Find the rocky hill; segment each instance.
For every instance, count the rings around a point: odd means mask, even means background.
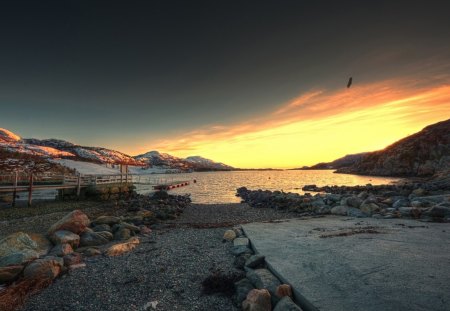
[[[426,127],[421,131],[415,134],[409,136],[389,146],[382,150],[368,153],[363,155],[359,160],[349,166],[338,169],[337,173],[344,173],[389,176],[414,176],[423,177],[435,175],[442,175],[442,172],[450,171],[450,119]]]
[[[345,167],[348,167],[356,163],[362,159],[367,153],[359,153],[357,154],[351,154],[335,160],[331,162],[323,162],[316,164],[312,166],[305,166],[301,168],[296,168],[299,170],[312,170],[333,169],[337,169]]]
[[[234,168],[225,164],[216,162],[199,156],[193,156],[185,158],[181,158],[170,155],[166,153],[161,153],[157,151],[151,151],[134,157],[137,160],[142,161],[152,167],[161,167],[169,169],[177,169],[181,171],[189,171],[224,170],[233,170]]]

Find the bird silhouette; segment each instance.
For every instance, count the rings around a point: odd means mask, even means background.
[[[348,87],[349,89],[352,84],[352,77],[350,77],[347,85],[347,89]]]

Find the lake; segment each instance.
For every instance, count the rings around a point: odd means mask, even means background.
[[[332,185],[345,185],[350,186],[371,184],[375,185],[392,183],[400,180],[400,178],[366,176],[343,174],[336,174],[331,170],[285,170],[283,171],[241,171],[219,172],[198,172],[182,174],[174,174],[142,175],[139,177],[141,181],[150,180],[154,181],[157,179],[172,181],[190,181],[190,185],[183,187],[170,190],[169,193],[174,194],[191,194],[191,198],[194,203],[237,203],[241,201],[241,198],[235,196],[237,188],[244,186],[252,190],[262,189],[263,190],[278,190],[286,192],[304,193],[301,189],[304,185],[311,184],[315,184],[319,186]],[[144,194],[151,192],[152,190],[151,186],[141,185],[137,185],[137,192]],[[193,183],[194,178],[197,182]]]

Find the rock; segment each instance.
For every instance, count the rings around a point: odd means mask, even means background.
[[[100,224],[93,227],[93,229],[94,232],[100,232],[105,231],[112,232],[111,227],[107,224]]]
[[[18,278],[23,269],[23,265],[12,265],[14,266],[0,267],[0,284],[3,284],[11,282]]]
[[[377,204],[373,203],[364,203],[366,204],[362,204],[359,209],[364,213],[368,215],[372,215],[375,211],[376,212],[380,210],[380,208]]]
[[[24,278],[29,279],[52,280],[58,276],[61,271],[62,266],[60,262],[56,260],[51,257],[48,258],[38,259],[30,263],[24,270]]]
[[[87,232],[83,233],[80,238],[80,246],[96,246],[106,244],[113,239],[113,237],[112,233],[105,231],[101,231],[103,232],[91,232],[93,233]]]
[[[336,215],[343,215],[343,216],[347,215],[348,209],[348,207],[346,206],[338,205],[340,206],[336,206],[331,209],[331,214]]]
[[[79,234],[85,231],[86,228],[89,227],[90,223],[88,216],[79,210],[74,210],[65,216],[60,220],[51,226],[48,231],[48,235],[51,236],[55,231],[64,230],[70,231],[76,234]]]
[[[231,252],[234,256],[238,256],[242,254],[249,253],[247,254],[252,254],[252,250],[248,248],[249,247],[242,245],[238,245],[240,246],[233,246],[231,250]]]
[[[136,233],[140,232],[140,228],[137,226],[124,222],[123,221],[120,225],[120,228],[124,228],[128,229],[133,232]]]
[[[58,244],[54,246],[51,250],[49,254],[51,256],[63,257],[68,254],[73,253],[73,249],[71,245],[67,243],[62,243],[64,244]]]
[[[443,218],[449,216],[450,216],[450,207],[438,204],[438,205],[433,206],[428,212],[431,217],[436,218]]]
[[[34,259],[38,258],[40,255],[38,244],[30,238],[30,236],[22,232],[18,232],[10,235],[0,240],[0,267],[12,265],[20,265]]]
[[[265,260],[265,256],[261,255],[253,255],[249,257],[245,263],[245,266],[252,269],[256,268],[261,265],[264,264]]]
[[[140,228],[140,234],[147,235],[145,234],[149,234],[153,231],[150,228],[144,225],[142,225],[138,228]]]
[[[412,210],[415,208],[411,207],[400,207],[399,209],[398,207],[398,212],[404,217],[408,217],[412,216]]]
[[[272,307],[271,302],[271,296],[269,292],[265,289],[251,289],[246,298],[243,302],[242,305],[242,310],[245,311],[271,311]]]
[[[292,297],[292,289],[290,285],[286,284],[282,284],[278,286],[275,293],[277,297],[281,298],[287,296]]]
[[[292,299],[288,296],[285,296],[279,301],[273,310],[274,311],[302,311],[302,310],[299,306],[294,303]]]
[[[251,270],[249,269],[246,276],[252,283],[256,288],[261,289],[266,288],[270,293],[273,306],[278,302],[279,298],[275,296],[277,287],[281,284],[279,280],[267,269],[259,269]]]
[[[239,238],[235,238],[233,241],[233,245],[235,246],[239,246],[241,245],[245,246],[249,246],[249,240],[248,238],[240,237]]]
[[[405,207],[410,206],[410,201],[407,199],[399,199],[394,202],[392,206],[397,209],[401,207]]]
[[[120,217],[112,216],[101,216],[96,219],[95,220],[94,222],[96,225],[105,224],[112,226],[112,225],[117,224],[121,222],[121,218]]]
[[[367,191],[363,191],[361,192],[356,196],[359,198],[363,200],[367,199],[367,198],[369,195]]]
[[[254,287],[252,283],[246,278],[244,278],[233,284],[235,285],[236,293],[235,298],[237,305],[242,305],[242,303],[246,298],[248,294]]]
[[[45,255],[50,251],[53,246],[49,239],[48,239],[42,234],[32,233],[30,233],[28,234],[31,239],[36,242],[38,248],[37,249],[38,252],[40,256],[44,256]]]
[[[359,209],[353,207],[349,207],[348,209],[347,207],[347,216],[360,218],[367,217],[367,214],[366,214],[362,211]]]
[[[127,241],[128,242],[116,244],[110,247],[106,250],[105,254],[109,256],[116,256],[130,251],[134,249],[139,243],[139,239],[136,237],[132,237],[132,238]]]
[[[64,230],[59,230],[54,232],[49,236],[51,241],[55,244],[70,244],[73,248],[77,248],[80,242],[80,236],[70,231]]]
[[[241,227],[233,227],[232,230],[236,233],[236,237],[240,237],[244,235],[243,231]]]
[[[234,264],[235,267],[239,269],[244,269],[246,261],[252,256],[250,253],[245,253],[235,257]]]
[[[236,234],[234,230],[226,230],[224,234],[223,239],[228,241],[232,241],[236,238]]]
[[[416,188],[418,189],[414,189],[411,194],[417,197],[417,196],[421,197],[419,196],[423,196],[425,195],[427,191],[425,189],[421,188]]]
[[[73,252],[73,253],[68,254],[63,257],[65,267],[66,266],[70,266],[74,265],[79,264],[81,263],[83,258],[81,254],[77,252]]]
[[[128,228],[120,227],[114,234],[114,240],[118,240],[119,241],[124,240],[129,240],[127,239],[131,238],[131,232]]]
[[[91,257],[101,255],[101,251],[97,248],[93,247],[84,247],[86,248],[81,248],[77,250],[77,251],[81,253],[85,256],[87,257]]]
[[[363,200],[360,198],[356,196],[352,196],[352,197],[347,198],[346,204],[351,207],[358,208],[359,208],[362,203]]]

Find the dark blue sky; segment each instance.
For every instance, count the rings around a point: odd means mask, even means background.
[[[155,140],[208,125],[241,122],[270,112],[299,94],[318,88],[335,89],[345,86],[349,76],[354,76],[354,83],[367,83],[404,76],[423,78],[423,70],[431,66],[449,65],[450,55],[450,6],[448,1],[45,1],[15,1],[0,2],[0,126],[26,137],[58,137],[89,145],[99,145],[130,151],[136,142],[144,140],[148,146]]]

